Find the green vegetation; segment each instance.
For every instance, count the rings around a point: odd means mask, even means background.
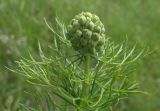
[[[35,94],[39,93],[34,89],[40,90],[39,87],[32,85],[28,84],[25,77],[13,73],[6,68],[7,67],[14,69],[18,68],[17,67],[16,61],[21,59],[21,56],[29,59],[29,53],[31,53],[33,57],[39,59],[39,55],[38,41],[40,43],[45,55],[52,56],[53,54],[51,47],[54,43],[54,35],[48,28],[45,23],[44,17],[49,25],[55,28],[56,32],[60,33],[56,23],[55,17],[57,16],[66,24],[78,13],[84,11],[88,11],[94,13],[100,17],[105,26],[107,35],[111,36],[111,41],[115,41],[116,45],[127,39],[127,45],[132,46],[136,43],[138,48],[136,49],[141,49],[142,47],[146,47],[150,49],[150,54],[146,56],[136,64],[132,65],[136,68],[135,69],[134,73],[129,74],[132,78],[140,83],[139,88],[141,90],[147,91],[149,95],[143,95],[143,94],[131,96],[129,99],[121,101],[119,105],[113,110],[120,111],[159,111],[160,107],[159,96],[160,98],[160,69],[159,71],[160,63],[160,53],[159,49],[160,37],[159,29],[160,19],[160,6],[159,8],[160,0],[133,0],[135,1],[127,0],[98,0],[93,2],[93,0],[66,0],[62,1],[58,0],[36,0],[32,1],[18,0],[0,0],[0,82],[0,110],[5,111],[16,111],[19,103],[36,107],[36,100],[42,101],[45,98],[36,98]],[[42,93],[37,95],[43,95],[43,90]],[[34,91],[36,93],[31,93]]]

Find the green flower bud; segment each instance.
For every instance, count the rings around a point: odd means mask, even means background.
[[[96,51],[95,48],[91,48],[88,50],[91,54],[95,54]]]
[[[101,47],[104,45],[105,37],[104,35],[105,29],[103,25],[98,16],[95,15],[88,12],[83,12],[75,16],[72,20],[70,25],[68,25],[67,30],[66,36],[69,41],[70,39],[73,48],[77,51],[82,54],[94,54],[99,51],[100,51]]]
[[[82,46],[86,46],[87,44],[87,42],[83,37],[80,41],[80,42]]]
[[[89,16],[87,17],[92,18],[92,14],[90,12],[86,12],[86,16]]]
[[[99,21],[99,17],[95,15],[94,14],[92,18],[93,20],[94,21]]]
[[[101,33],[105,33],[105,28],[103,27],[101,31],[103,32]]]
[[[104,42],[105,40],[105,34],[101,34],[101,40],[102,38]]]
[[[92,21],[89,22],[85,25],[91,30],[93,30],[95,25],[94,24]]]
[[[77,21],[80,17],[80,15],[76,15],[75,18]]]
[[[101,22],[100,24],[100,27],[103,28],[104,28],[104,26]]]
[[[99,26],[95,26],[94,29],[95,32],[100,33],[101,31],[101,27]]]
[[[76,19],[72,19],[71,22],[72,26],[73,24],[73,23],[77,21]]]
[[[104,41],[103,40],[99,40],[96,46],[96,50],[99,51],[101,51],[103,44],[104,46]]]
[[[77,21],[79,20],[77,20],[73,22],[73,28],[78,29],[80,26],[79,22]]]
[[[88,43],[88,47],[93,48],[95,47],[95,43],[93,41],[89,41]]]
[[[83,32],[83,37],[88,40],[91,38],[92,34],[92,32],[90,30],[86,29],[84,29]]]
[[[92,40],[94,41],[98,41],[100,37],[101,36],[97,33],[93,33],[92,36]]]
[[[88,52],[91,54],[95,54],[96,51],[95,48],[88,48],[87,51]]]
[[[81,25],[84,25],[87,21],[86,17],[82,15],[81,17],[80,15],[79,21]]]
[[[71,26],[73,25],[68,25],[68,27],[67,28],[69,33],[72,33],[76,30]]]
[[[90,17],[86,17],[87,21],[90,22],[91,20],[91,18]]]
[[[98,41],[97,46],[101,46],[104,45],[104,41],[103,40],[99,40],[101,41]]]
[[[79,30],[77,30],[75,34],[75,36],[80,37],[82,36],[82,32]]]

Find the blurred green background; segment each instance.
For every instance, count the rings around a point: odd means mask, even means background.
[[[47,47],[53,43],[53,39],[54,35],[50,32],[45,23],[44,18],[54,27],[56,27],[55,17],[58,16],[66,24],[68,24],[70,19],[75,15],[83,11],[89,11],[99,16],[104,24],[107,30],[107,34],[111,36],[113,41],[117,43],[121,42],[128,39],[128,44],[131,45],[137,43],[138,48],[147,47],[151,53],[145,57],[137,64],[136,69],[133,75],[133,79],[138,81],[140,84],[139,90],[140,89],[148,92],[148,95],[133,95],[128,99],[121,102],[115,110],[118,111],[160,111],[160,27],[160,0],[0,0],[0,111],[17,111],[17,107],[19,103],[30,104],[29,101],[30,98],[24,91],[30,88],[25,81],[25,79],[19,75],[14,74],[7,69],[6,67],[16,68],[16,64],[15,61],[20,59],[21,56],[28,57],[28,51],[36,56],[38,53],[38,40],[47,49],[44,49],[46,54],[52,53]]]

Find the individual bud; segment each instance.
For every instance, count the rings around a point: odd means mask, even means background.
[[[87,12],[82,12],[85,17],[88,17]]]
[[[103,27],[101,31],[103,32],[101,33],[105,33],[105,28]]]
[[[90,30],[86,29],[84,29],[83,32],[83,37],[87,39],[88,40],[91,38],[92,34],[92,32]]]
[[[83,38],[81,38],[80,42],[82,46],[86,46],[87,45],[87,41]]]
[[[97,46],[101,46],[104,45],[104,41],[103,40],[99,40],[101,41],[98,41]]]
[[[79,21],[81,25],[84,25],[87,21],[86,17],[82,15],[81,17],[80,15]]]
[[[94,14],[92,18],[93,20],[94,21],[99,21],[99,17],[95,15]]]
[[[72,25],[68,25],[68,27],[67,28],[69,33],[73,33],[75,30]]]
[[[73,23],[77,21],[76,19],[72,19],[71,22],[72,26],[73,24]]]
[[[77,21],[79,19],[80,15],[76,15],[75,18]]]
[[[95,24],[96,26],[100,26],[101,28],[101,22],[100,21],[96,21]]]
[[[86,17],[87,21],[90,22],[91,20],[91,18],[90,17]]]
[[[79,20],[77,20],[73,22],[73,28],[78,29],[80,26],[79,22],[77,21]]]
[[[86,12],[86,16],[89,16],[87,17],[92,18],[92,14],[90,12]]]
[[[104,42],[105,40],[105,34],[102,33],[101,36],[101,40],[102,38]]]
[[[95,47],[95,43],[93,41],[89,41],[88,44],[88,45],[90,48],[94,48]]]
[[[93,30],[95,25],[94,24],[92,21],[89,22],[85,25],[91,30]]]
[[[94,41],[98,41],[100,37],[101,36],[97,33],[93,33],[92,36],[92,40]]]
[[[80,37],[82,36],[82,32],[79,30],[77,30],[75,34],[75,36]]]
[[[94,29],[95,32],[100,33],[101,33],[101,27],[99,26],[95,26]]]

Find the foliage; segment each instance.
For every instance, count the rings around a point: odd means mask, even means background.
[[[89,111],[93,110],[100,111],[112,110],[112,107],[118,103],[122,99],[126,97],[131,93],[144,93],[135,89],[138,83],[130,81],[129,76],[130,71],[131,71],[129,67],[131,63],[135,61],[142,55],[143,51],[142,51],[135,55],[135,46],[129,51],[123,42],[123,44],[115,45],[112,41],[111,43],[108,36],[104,49],[102,52],[95,55],[84,56],[77,52],[67,53],[68,50],[71,50],[70,42],[66,38],[65,33],[65,25],[57,19],[57,23],[58,23],[62,30],[60,34],[56,33],[53,28],[52,29],[46,21],[47,25],[55,35],[54,43],[51,48],[53,55],[48,57],[42,50],[39,42],[39,50],[40,58],[35,58],[30,55],[30,59],[23,58],[17,62],[20,69],[16,69],[18,70],[14,71],[28,78],[28,82],[32,84],[40,87],[40,92],[43,91],[41,95],[45,100],[46,104],[45,109],[59,111],[67,111],[71,109],[79,111],[85,111],[85,110]],[[32,108],[27,108],[25,105],[24,108],[28,110],[32,110]],[[34,109],[33,111],[38,111],[38,109]],[[40,107],[40,111],[44,107]]]
[[[65,1],[57,0],[36,0],[32,1],[28,0],[0,0],[0,66],[0,111],[17,111],[18,102],[28,105],[36,107],[36,103],[33,103],[32,92],[31,94],[32,96],[25,92],[30,90],[33,92],[33,85],[26,84],[26,82],[22,76],[14,74],[4,67],[16,68],[18,66],[14,62],[22,56],[28,59],[28,49],[33,57],[37,59],[38,51],[37,44],[37,40],[39,40],[43,48],[43,52],[47,55],[52,55],[52,50],[46,46],[53,44],[53,39],[54,34],[51,33],[45,25],[43,18],[45,17],[48,23],[52,23],[55,27],[56,31],[60,32],[56,28],[55,19],[54,19],[57,14],[66,22],[69,22],[73,16],[79,12],[84,11],[89,11],[98,15],[105,26],[108,35],[112,36],[112,40],[114,40],[115,44],[122,42],[127,36],[128,39],[127,46],[129,50],[136,43],[137,50],[142,48],[145,43],[147,47],[149,47],[152,52],[150,55],[142,59],[135,64],[132,64],[132,67],[137,67],[134,69],[134,73],[130,73],[130,79],[137,80],[140,84],[139,89],[146,91],[150,94],[148,95],[133,95],[128,99],[120,102],[120,104],[113,110],[120,111],[159,111],[160,107],[159,97],[160,93],[159,89],[160,87],[160,69],[159,71],[160,61],[159,57],[160,55],[159,46],[160,40],[159,26],[160,22],[159,20],[160,14],[159,15],[160,6],[159,8],[160,0],[146,0],[145,2],[140,0],[133,0],[135,1],[127,0],[120,1],[116,0],[98,0],[93,2],[93,0],[63,0]],[[21,42],[22,38],[26,42]],[[8,42],[4,43],[6,39]],[[69,49],[67,53],[71,52]],[[11,100],[13,102],[7,102]]]

